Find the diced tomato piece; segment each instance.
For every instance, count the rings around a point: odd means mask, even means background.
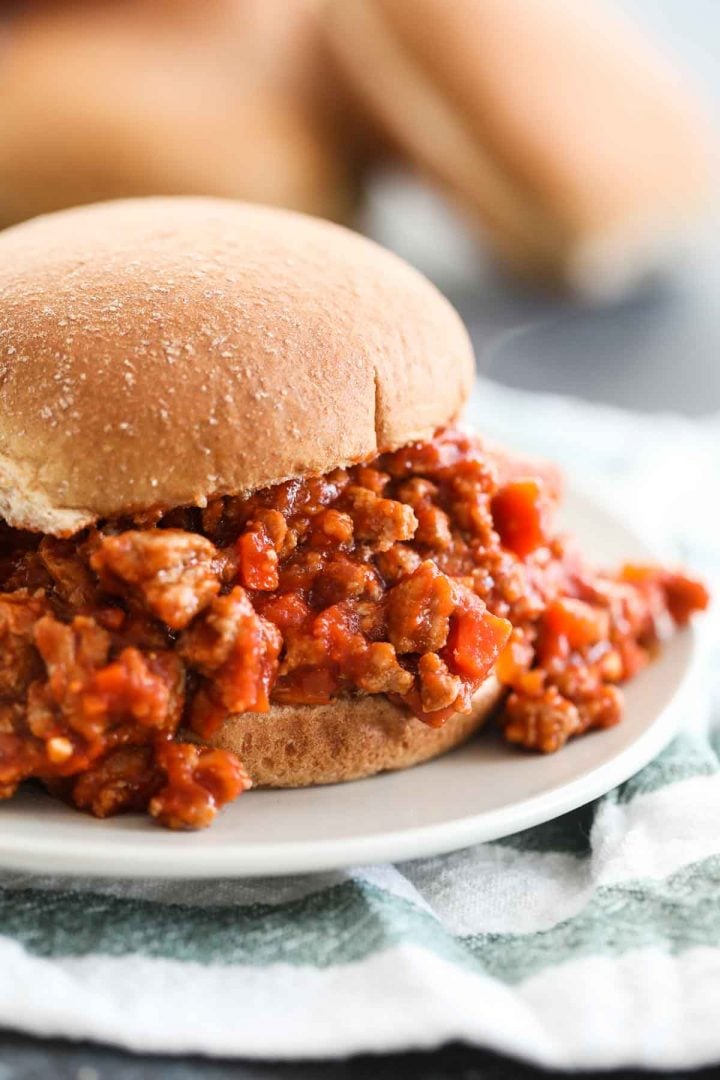
[[[634,585],[650,585],[657,582],[661,573],[658,567],[647,565],[628,563],[623,565],[620,575],[621,580]]]
[[[651,588],[655,586],[661,589],[670,615],[676,624],[683,626],[687,624],[692,614],[706,609],[710,601],[709,593],[702,583],[681,573],[667,571],[657,567],[633,564],[626,564],[622,570],[622,580],[639,587]]]
[[[328,668],[299,668],[278,681],[273,690],[273,700],[282,704],[286,702],[297,704],[324,704],[330,701],[337,690],[338,684],[337,680]]]
[[[704,610],[708,607],[710,598],[707,590],[701,582],[677,573],[666,573],[661,581],[665,593],[668,609],[675,623],[681,626],[686,625],[694,612]]]
[[[536,647],[537,661],[541,667],[550,670],[563,665],[567,662],[571,651],[569,640],[565,634],[557,631],[546,625],[542,625],[539,631]]]
[[[547,542],[549,533],[547,518],[550,509],[543,482],[538,479],[523,479],[513,481],[503,486],[492,499],[491,508],[495,528],[500,536],[503,545],[523,559]]]
[[[607,610],[573,598],[561,597],[551,602],[548,606],[541,622],[537,648],[538,661],[542,667],[556,667],[565,663],[572,651],[581,651],[598,642],[607,640],[610,632],[610,618]]]
[[[583,601],[572,598],[565,597],[556,599],[549,604],[544,617],[545,627],[555,634],[566,637],[571,648],[579,649],[607,639],[610,631],[609,616],[607,609],[593,606]]]
[[[467,598],[456,611],[452,619],[447,645],[442,653],[452,671],[478,683],[486,677],[508,641],[512,628],[511,623],[488,612],[481,600],[469,593]]]
[[[278,588],[279,583],[278,572],[278,555],[273,542],[263,528],[251,528],[239,537],[237,544],[240,577],[244,586],[249,589],[265,591],[272,591]]]
[[[208,738],[218,732],[228,717],[228,709],[222,702],[217,700],[206,691],[200,690],[194,697],[190,719],[190,727],[197,734],[203,738]]]
[[[311,609],[299,592],[288,592],[277,596],[259,599],[257,606],[263,616],[273,623],[283,632],[301,627],[312,615]]]
[[[365,649],[365,640],[359,632],[350,612],[344,603],[329,606],[317,616],[313,624],[313,636],[321,641],[327,656],[332,662],[343,665],[355,654]]]
[[[277,676],[277,665],[281,642],[281,637],[273,626],[258,619],[258,627],[247,627],[236,643],[233,652],[216,676],[216,686],[220,689],[223,702],[231,712],[253,711],[258,712],[268,712],[270,691]]]
[[[498,678],[504,685],[510,685],[528,669],[533,661],[534,653],[533,647],[526,639],[522,631],[516,628],[512,632],[495,665],[495,670]]]

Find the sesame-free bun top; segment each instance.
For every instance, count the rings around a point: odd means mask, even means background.
[[[427,436],[458,413],[470,388],[474,364],[469,339],[454,309],[423,276],[377,245],[341,227],[292,212],[222,200],[198,198],[154,198],[98,204],[38,218],[0,234],[0,515],[13,526],[65,536],[100,518],[150,509],[203,503],[210,495],[246,492],[296,476],[319,474]]]

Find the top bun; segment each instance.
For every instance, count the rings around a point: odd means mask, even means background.
[[[343,228],[291,212],[215,199],[156,198],[99,204],[36,219],[0,234],[0,515],[13,526],[67,536],[97,519],[154,508],[203,504],[211,495],[247,492],[297,476],[319,474],[425,437],[459,413],[474,375],[471,345],[455,309],[420,274],[375,244]]]

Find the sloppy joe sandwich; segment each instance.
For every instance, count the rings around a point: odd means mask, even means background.
[[[654,567],[591,568],[552,522],[560,492],[555,472],[504,455],[461,425],[460,414],[473,380],[472,346],[454,309],[421,275],[368,240],[328,223],[285,211],[215,200],[179,198],[110,202],[40,218],[0,234],[0,794],[9,798],[23,781],[34,778],[78,808],[100,816],[142,808],[170,828],[198,828],[250,785],[293,786],[342,781],[412,765],[460,744],[493,714],[508,742],[531,750],[556,751],[571,737],[621,720],[623,683],[651,658],[665,633],[707,602],[702,586],[681,574]]]

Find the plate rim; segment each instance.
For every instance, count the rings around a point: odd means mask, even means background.
[[[167,857],[159,866],[156,847],[141,848],[121,834],[98,833],[86,847],[75,838],[58,847],[56,838],[35,838],[29,851],[26,837],[0,832],[0,870],[119,880],[142,879],[221,879],[271,877],[342,870],[354,866],[402,861],[445,854],[474,844],[500,839],[556,818],[598,798],[639,771],[663,750],[680,727],[686,701],[691,698],[700,662],[701,631],[693,624],[680,632],[686,642],[687,658],[675,689],[650,724],[613,757],[579,776],[504,807],[440,822],[350,838],[282,841],[245,845],[240,842],[204,848],[195,845],[190,853],[180,853],[176,845],[166,847]],[[601,513],[632,538],[636,550],[643,549],[649,559],[657,557],[646,536],[617,514],[602,497],[575,489],[567,492],[577,506]]]

